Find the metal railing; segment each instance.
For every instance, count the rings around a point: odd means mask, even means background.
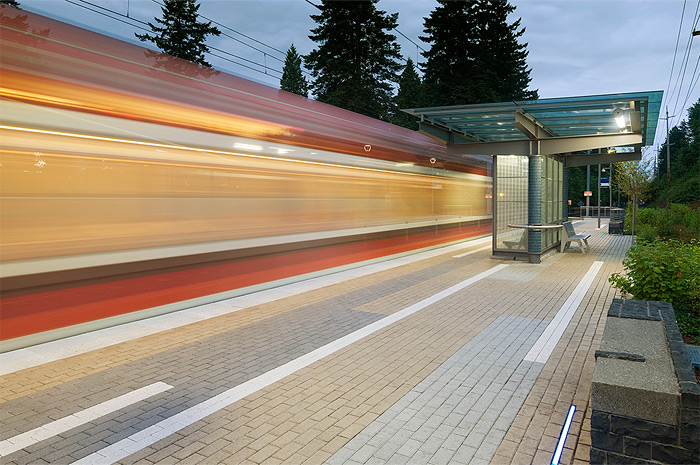
[[[598,209],[599,207],[595,206],[569,207],[569,216],[598,217]],[[611,210],[614,211],[620,209],[617,207],[601,206],[600,209],[600,216],[604,218],[609,218],[611,214]]]

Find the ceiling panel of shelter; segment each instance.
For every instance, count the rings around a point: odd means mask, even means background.
[[[475,141],[486,142],[510,141],[527,139],[528,135],[517,127],[515,114],[520,113],[542,128],[544,133],[561,137],[615,134],[636,129],[641,131],[643,138],[643,145],[653,145],[663,91],[546,99],[527,101],[411,109],[404,111],[422,118],[422,122],[450,131],[473,137]],[[615,119],[621,112],[625,119],[625,126],[620,128]],[[638,119],[641,123],[641,129],[635,123],[633,112],[639,112]]]

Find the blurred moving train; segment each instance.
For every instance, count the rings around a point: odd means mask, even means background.
[[[129,313],[136,318],[145,310],[169,311],[245,292],[245,288],[423,247],[491,233],[491,160],[487,157],[448,159],[443,144],[418,133],[4,5],[0,5],[1,34],[0,95],[0,336],[7,351],[29,335],[40,333],[61,337],[81,330],[79,325]]]

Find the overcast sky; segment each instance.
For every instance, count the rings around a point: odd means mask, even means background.
[[[528,66],[532,68],[531,88],[538,89],[541,98],[661,90],[665,91],[662,115],[667,105],[672,127],[687,117],[687,107],[700,99],[700,35],[691,40],[692,28],[699,29],[700,0],[509,0],[517,7],[510,20],[521,18],[526,31],[521,40],[528,43]],[[316,13],[316,8],[305,0],[200,0],[200,14],[225,26],[220,28],[226,35],[209,39],[208,44],[241,58],[226,57],[240,64],[210,56],[209,61],[218,69],[278,87],[284,53],[293,42],[300,54],[306,54],[317,45],[307,37],[315,24],[310,15]],[[152,0],[18,0],[25,9],[93,29],[112,36],[135,42],[134,32],[144,32],[124,22],[140,24],[121,15],[138,20],[154,22],[154,17],[161,17],[160,6]],[[406,58],[423,61],[416,43],[425,50],[429,47],[418,39],[423,33],[423,20],[437,4],[434,0],[379,0],[378,9],[399,13],[397,39]],[[660,120],[655,143],[658,147],[665,139],[666,121]],[[264,65],[276,69],[264,72]],[[123,20],[110,19],[106,14]]]

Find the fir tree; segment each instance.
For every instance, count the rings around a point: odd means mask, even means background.
[[[376,118],[389,120],[393,112],[393,84],[401,67],[398,61],[400,49],[395,36],[388,32],[397,26],[398,13],[390,14],[375,8],[376,0],[362,1],[323,1],[319,8],[320,14],[311,16],[318,25],[309,37],[320,45],[303,58],[314,79],[312,89],[318,100]]]
[[[473,47],[477,35],[474,20],[476,6],[474,2],[442,1],[438,0],[439,4],[424,21],[424,31],[426,35],[422,40],[431,44],[430,49],[422,54],[427,61],[423,64],[424,78],[427,97],[430,106],[450,105],[471,103],[477,101],[480,92],[472,83],[477,73]]]
[[[526,62],[527,55],[526,44],[520,44],[518,40],[526,29],[520,28],[521,20],[508,24],[507,15],[516,9],[506,0],[477,0],[466,2],[438,0],[439,4],[424,21],[424,31],[427,35],[421,39],[431,44],[431,49],[422,54],[426,59],[423,69],[430,105],[450,105],[507,101],[537,98],[537,91],[526,90],[531,80]]]
[[[198,22],[198,15],[199,4],[194,0],[164,0],[164,5],[161,9],[163,14],[162,19],[155,17],[155,21],[162,26],[157,26],[149,22],[149,26],[154,34],[135,34],[138,39],[155,43],[162,51],[173,56],[206,66],[211,66],[205,59],[205,53],[210,51],[205,43],[207,35],[221,35],[221,31],[209,22]]]
[[[282,78],[280,80],[280,89],[307,97],[308,95],[308,84],[303,75],[301,67],[302,62],[302,58],[297,52],[293,44],[292,44],[287,52],[284,65]]]
[[[538,90],[527,90],[531,80],[526,60],[528,55],[527,43],[522,44],[517,41],[525,33],[525,27],[521,28],[521,17],[511,24],[507,23],[507,16],[517,9],[506,0],[480,0],[480,15],[483,19],[479,50],[483,53],[478,59],[487,65],[492,92],[494,96],[493,101],[513,101],[538,99]]]
[[[400,109],[416,108],[422,106],[422,100],[423,90],[421,80],[416,71],[415,66],[411,58],[408,58],[404,70],[399,78],[399,89],[396,98],[396,104],[397,108],[393,119],[393,123],[413,130],[417,130],[417,121],[415,117],[404,112]]]

